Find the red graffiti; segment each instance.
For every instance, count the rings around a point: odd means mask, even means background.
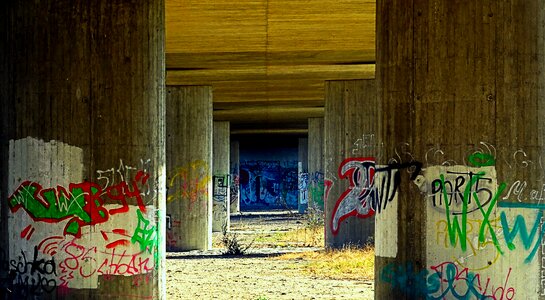
[[[114,248],[101,251],[95,246],[88,247],[78,244],[74,239],[63,245],[60,251],[68,256],[59,262],[61,286],[69,287],[71,281],[77,278],[88,278],[95,275],[102,276],[106,278],[118,275],[132,276],[151,272],[155,270],[155,265],[153,257],[144,252],[130,253],[126,250],[119,251]]]
[[[374,158],[368,157],[364,158],[349,158],[344,160],[340,165],[338,169],[338,175],[340,179],[349,179],[349,187],[341,195],[337,201],[333,210],[330,222],[330,227],[334,236],[338,233],[340,223],[351,216],[355,216],[361,218],[365,218],[373,216],[375,212],[372,206],[372,202],[375,195],[374,187],[375,165]],[[326,196],[329,192],[326,183]]]
[[[43,189],[41,185],[35,182],[24,181],[8,199],[8,203],[11,211],[15,212],[22,208],[35,222],[57,223],[65,220],[69,220],[64,229],[64,235],[70,234],[81,238],[81,227],[99,224],[107,221],[110,215],[129,212],[128,199],[135,199],[141,211],[145,212],[146,208],[142,198],[141,187],[145,187],[149,178],[149,174],[139,171],[131,182],[124,181],[118,184],[109,187],[104,191],[98,184],[85,181],[77,184],[71,183],[68,188],[69,192],[61,185],[54,188]],[[105,201],[115,201],[121,206],[108,210],[104,206]],[[25,231],[21,235],[22,237],[32,234]]]

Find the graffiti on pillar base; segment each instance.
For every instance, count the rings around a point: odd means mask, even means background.
[[[179,168],[172,172],[172,176],[168,181],[167,202],[172,202],[177,200],[188,201],[190,210],[199,199],[206,199],[209,194],[208,187],[210,179],[210,172],[208,164],[202,160],[197,160],[185,166]]]
[[[159,248],[162,238],[159,231],[160,215],[155,206],[160,176],[152,177],[151,160],[139,160],[141,164],[129,165],[120,160],[116,167],[105,170],[97,170],[95,174],[97,180],[90,182],[84,179],[83,150],[52,141],[48,143],[31,139],[26,139],[20,142],[10,143],[10,165],[14,167],[8,179],[9,193],[4,200],[9,212],[8,225],[11,238],[0,256],[0,276],[1,294],[14,299],[36,299],[71,296],[71,289],[98,289],[100,283],[109,280],[118,281],[120,276],[131,276],[132,286],[156,282],[154,276],[158,274]],[[127,298],[132,296],[130,291],[123,291],[120,297]]]
[[[504,254],[505,250],[515,250],[518,246],[515,242],[517,236],[521,239],[519,243],[528,253],[524,261],[527,265],[535,257],[545,235],[545,227],[540,226],[545,205],[538,203],[500,202],[500,197],[505,190],[507,185],[503,182],[495,189],[495,172],[493,168],[483,169],[491,173],[489,178],[484,170],[479,172],[470,168],[465,174],[468,180],[455,185],[454,193],[448,193],[453,190],[453,186],[448,184],[446,179],[448,174],[463,174],[460,169],[469,167],[457,166],[451,166],[444,174],[440,172],[446,167],[431,167],[426,170],[426,174],[439,174],[439,180],[432,180],[426,179],[427,182],[432,182],[432,186],[424,187],[423,191],[429,190],[433,210],[438,210],[445,215],[448,240],[451,247],[458,248],[464,252],[470,247],[479,249],[483,248],[488,244],[492,244],[499,254]],[[535,214],[513,214],[514,220],[510,222],[506,209],[513,209],[513,208],[537,210]],[[478,231],[475,227],[475,242],[479,241],[476,247],[472,244],[472,238],[468,235],[471,231],[469,217],[478,219]],[[492,219],[493,213],[499,214],[499,222]],[[436,198],[435,191],[439,191],[442,195],[441,198]],[[458,190],[463,191],[457,204]]]
[[[128,202],[133,198],[142,212],[146,211],[141,192],[143,186],[147,185],[149,174],[139,171],[131,182],[126,181],[110,186],[104,192],[101,186],[95,183],[85,182],[75,184],[71,183],[67,189],[62,186],[45,189],[38,183],[25,180],[8,199],[8,205],[13,213],[22,208],[35,222],[56,223],[69,219],[63,233],[81,237],[81,227],[94,225],[106,222],[110,215],[129,212]],[[106,200],[117,202],[121,205],[108,210],[103,206]]]
[[[38,297],[54,292],[57,287],[56,277],[58,276],[57,265],[54,258],[47,259],[39,252],[37,247],[34,246],[32,254],[28,256],[22,249],[16,259],[8,259],[5,250],[0,248],[0,273],[6,274],[6,278],[1,278],[1,287],[3,291],[7,290],[11,291],[10,298],[16,299],[31,298]]]
[[[214,222],[221,220],[223,225],[227,217],[228,211],[228,192],[229,188],[228,184],[229,180],[229,175],[213,175],[213,218]]]
[[[392,164],[385,166],[376,166],[374,158],[368,157],[366,158],[349,158],[344,160],[340,165],[338,171],[339,179],[344,179],[349,180],[349,185],[348,189],[344,191],[338,199],[333,209],[330,223],[330,227],[334,235],[338,234],[340,223],[344,220],[352,216],[360,218],[365,218],[372,217],[375,213],[379,213],[383,210],[387,209],[388,205],[394,198],[401,180],[401,176],[399,170],[407,168],[412,168],[411,180],[413,180],[420,171],[421,167],[421,163],[417,162],[398,164]]]
[[[477,273],[472,272],[467,268],[462,268],[452,262],[444,262],[426,269],[420,269],[411,263],[404,265],[400,265],[393,263],[385,266],[380,273],[380,280],[391,285],[393,290],[398,290],[412,299],[505,299],[509,300],[514,298],[516,291],[510,284],[509,281],[512,269],[510,267],[507,273],[506,278],[499,281],[495,285],[493,280]]]
[[[168,251],[172,251],[177,249],[178,242],[178,238],[177,234],[179,234],[181,230],[181,221],[175,219],[170,216],[170,227],[167,227],[166,236],[166,246]]]

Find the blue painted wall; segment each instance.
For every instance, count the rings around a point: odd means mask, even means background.
[[[298,189],[298,145],[297,138],[286,138],[278,139],[270,137],[266,139],[247,138],[240,141],[240,203],[242,211],[255,210],[282,209],[297,209]]]

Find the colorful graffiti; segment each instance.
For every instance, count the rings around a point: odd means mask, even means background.
[[[106,222],[110,215],[128,212],[128,203],[133,198],[142,211],[146,210],[141,193],[141,187],[146,185],[150,175],[141,171],[136,174],[134,179],[129,182],[124,181],[120,183],[110,186],[104,191],[101,186],[95,183],[85,182],[69,185],[68,190],[60,185],[55,188],[43,189],[41,185],[35,182],[24,181],[8,199],[8,205],[13,213],[22,208],[35,222],[55,223],[69,219],[64,229],[64,234],[68,234],[81,237],[81,227],[94,225]],[[109,200],[120,203],[120,206],[107,210],[104,206],[105,200]]]
[[[349,186],[340,196],[335,204],[330,221],[330,227],[334,235],[338,234],[340,222],[348,218],[354,216],[360,218],[367,218],[386,209],[389,203],[394,199],[401,180],[399,170],[407,168],[414,167],[413,173],[410,179],[414,179],[420,171],[421,164],[417,162],[402,164],[392,164],[384,167],[376,166],[374,158],[366,157],[368,158],[348,158],[341,162],[338,171],[338,175],[339,179],[349,180]],[[325,186],[330,186],[333,184],[329,184]]]
[[[281,209],[290,208],[297,208],[298,202],[298,168],[297,161],[243,161],[240,166],[240,190],[241,208],[246,209],[259,208],[277,208]]]
[[[130,276],[134,286],[145,284],[147,279],[157,281],[161,239],[159,228],[161,214],[156,205],[160,176],[152,176],[151,159],[141,160],[133,165],[120,161],[115,167],[96,171],[96,182],[84,180],[83,150],[55,141],[45,142],[28,138],[10,143],[10,166],[15,166],[8,176],[8,187],[10,194],[6,197],[9,217],[6,221],[12,235],[6,249],[0,249],[1,295],[14,299],[36,299],[71,296],[70,289],[98,289],[101,282],[120,279],[114,276]],[[128,298],[136,296],[128,292],[122,296]]]
[[[209,165],[204,161],[198,160],[179,168],[172,173],[171,177],[168,181],[167,202],[177,201],[175,200],[185,201],[189,200],[190,208],[201,199],[206,199],[209,193],[208,189],[208,185],[211,179]]]
[[[452,191],[445,179],[445,174],[439,174],[439,180],[432,180],[432,205],[435,209],[440,202],[444,208],[444,215],[446,219],[449,242],[452,247],[459,246],[462,251],[466,251],[468,243],[468,216],[473,213],[480,213],[479,217],[472,216],[479,220],[478,237],[479,247],[491,241],[498,253],[503,254],[507,250],[513,250],[518,247],[515,242],[517,236],[520,241],[520,246],[529,251],[525,260],[526,264],[532,261],[540,247],[545,233],[545,227],[539,226],[543,215],[542,209],[545,209],[545,205],[516,202],[500,202],[500,197],[506,189],[506,184],[502,183],[496,188],[479,188],[479,182],[495,183],[494,175],[487,178],[485,171],[468,170],[465,174],[461,172],[446,172],[452,174],[463,175],[470,180],[459,180],[462,176],[457,177],[457,183],[454,188],[456,192],[449,195],[448,191]],[[532,209],[536,210],[535,216],[521,215],[514,215],[514,221],[510,223],[505,210],[499,211],[499,227],[491,218],[498,208],[513,208]],[[443,201],[435,202],[435,191],[441,191]],[[455,201],[455,194],[462,194],[460,201]],[[534,219],[528,224],[526,220],[529,217]],[[463,194],[458,192],[463,187]],[[452,206],[459,206],[455,211]]]
[[[515,287],[510,286],[509,281],[511,274],[511,267],[507,272],[506,278],[498,283],[494,284],[492,279],[477,273],[472,272],[467,268],[459,268],[454,262],[445,262],[432,266],[428,269],[420,269],[410,262],[405,265],[400,265],[393,263],[385,266],[380,273],[380,280],[391,285],[392,289],[399,291],[413,299],[513,299],[516,293]]]
[[[8,272],[20,275],[11,279],[10,285],[14,285],[31,283],[30,286],[41,284],[41,290],[34,290],[32,294],[39,294],[40,291],[51,292],[56,288],[68,288],[97,287],[98,275],[107,280],[116,276],[130,276],[148,274],[153,277],[152,272],[157,270],[159,263],[158,251],[159,241],[157,234],[157,228],[153,220],[149,220],[149,215],[144,215],[141,210],[131,206],[130,213],[134,213],[137,219],[133,233],[126,229],[118,228],[109,230],[97,228],[98,232],[90,231],[79,237],[68,235],[60,236],[54,235],[43,238],[34,248],[33,259],[29,260],[27,255],[23,250],[17,261],[13,259],[8,263],[4,265]],[[91,283],[84,283],[88,280],[92,280]],[[39,258],[42,256],[50,258]]]
[[[423,276],[409,267],[404,267],[410,275],[399,272],[400,276],[409,276],[409,279],[398,280],[388,276],[387,282],[404,293],[418,297],[436,299],[514,299],[516,290],[517,298],[536,298],[544,289],[545,281],[540,274],[544,261],[536,262],[539,257],[539,249],[543,254],[545,229],[543,225],[545,205],[541,202],[539,189],[529,189],[527,181],[516,180],[510,185],[497,179],[495,164],[499,161],[491,153],[475,152],[468,156],[464,165],[453,165],[449,163],[426,167],[414,182],[425,196],[427,205],[426,220],[426,239],[428,243],[426,249],[426,259],[427,273]],[[529,163],[509,164],[504,159],[507,168],[533,165]],[[418,295],[410,294],[409,289],[420,291]],[[517,161],[521,157],[515,156]],[[443,264],[436,262],[449,262]],[[419,285],[415,282],[425,283]]]

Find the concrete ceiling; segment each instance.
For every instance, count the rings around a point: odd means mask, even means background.
[[[363,0],[249,0],[243,1],[221,0],[166,0],[166,45],[167,85],[209,85],[213,86],[214,119],[231,121],[232,133],[305,133],[308,117],[324,116],[324,80],[374,78],[375,62],[375,1]]]

